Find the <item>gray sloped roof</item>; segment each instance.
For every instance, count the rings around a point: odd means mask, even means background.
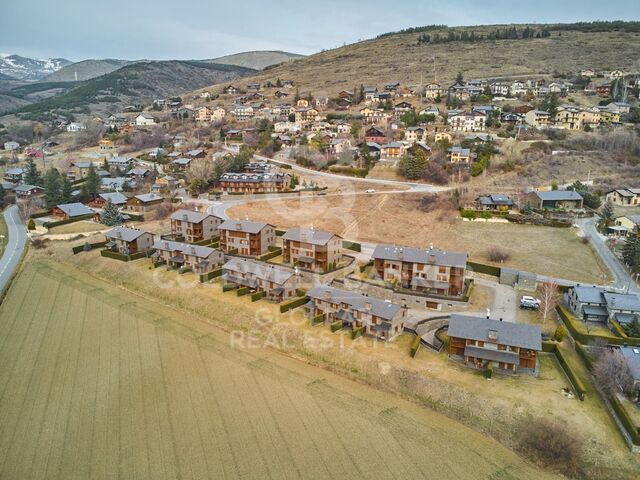
[[[501,194],[492,194],[485,196],[481,196],[478,200],[481,205],[506,205],[508,206],[513,205],[513,201],[507,195]]]
[[[467,254],[463,253],[448,252],[432,249],[422,249],[411,247],[397,247],[388,245],[378,244],[375,249],[372,255],[372,259],[380,259],[396,261],[403,261],[415,263],[430,264],[440,265],[454,267],[465,267],[467,260]]]
[[[375,298],[366,296],[355,292],[339,289],[326,285],[322,285],[313,288],[307,292],[307,296],[312,299],[329,300],[334,303],[347,303],[352,309],[367,313],[370,313],[380,318],[387,320],[392,320],[402,307],[400,305]],[[370,309],[366,306],[370,304]]]
[[[149,233],[141,230],[122,226],[118,226],[104,233],[105,237],[109,239],[119,239],[128,242],[134,241],[143,234]]]
[[[605,301],[603,297],[604,290],[598,287],[592,286],[579,286],[572,287],[574,292],[577,299],[580,303],[599,304],[605,305]]]
[[[170,218],[174,220],[186,221],[192,223],[200,223],[208,217],[216,217],[208,212],[200,212],[182,209],[173,213]]]
[[[179,252],[183,255],[189,255],[204,259],[215,253],[216,249],[210,247],[188,244],[186,243],[160,239],[154,241],[153,248],[160,251]]]
[[[631,293],[625,294],[613,293],[607,292],[602,295],[608,307],[612,309],[621,310],[640,311],[640,300],[637,295]]]
[[[554,191],[538,191],[534,192],[541,200],[546,201],[577,201],[582,200],[582,196],[578,192],[571,190],[558,190]]]
[[[78,202],[73,203],[61,204],[56,206],[61,210],[69,217],[75,217],[84,215],[93,214],[94,212],[83,204]]]
[[[265,281],[269,281],[281,286],[288,281],[294,274],[294,271],[273,265],[242,258],[233,258],[223,265],[224,272],[232,272],[243,275],[247,274]]]
[[[624,357],[629,368],[631,374],[635,381],[640,381],[640,347],[621,347],[620,350],[621,353]]]
[[[333,237],[338,235],[331,232],[326,232],[308,228],[294,227],[289,229],[288,229],[282,237],[283,240],[299,241],[316,245],[326,245]]]
[[[163,200],[161,199],[164,198],[154,193],[145,193],[147,194],[143,194],[137,195],[134,197],[143,202],[150,202],[159,200]]]
[[[225,220],[219,227],[220,230],[240,231],[255,234],[259,233],[264,228],[270,224],[263,222],[255,222],[247,220]]]
[[[536,325],[519,324],[471,316],[456,314],[452,314],[450,320],[447,334],[451,337],[485,341],[494,341],[499,344],[506,345],[540,351],[542,348],[540,327]],[[494,340],[489,339],[489,331],[495,331],[498,339]]]
[[[491,361],[495,361],[512,364],[519,364],[519,355],[515,352],[503,351],[495,350],[472,346],[466,346],[464,350],[464,355]]]
[[[111,202],[115,205],[120,205],[125,204],[127,200],[126,196],[119,192],[111,192],[107,193],[101,193],[99,196],[105,200],[111,200]]]

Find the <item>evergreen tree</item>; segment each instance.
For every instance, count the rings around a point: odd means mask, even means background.
[[[120,224],[124,221],[121,213],[117,207],[108,199],[104,206],[101,217],[101,223],[108,226],[115,226]]]
[[[410,155],[406,154],[401,157],[398,166],[399,173],[405,178],[409,180],[417,180],[422,178],[428,163],[426,157],[418,155]]]
[[[356,103],[361,103],[364,99],[365,95],[364,90],[364,85],[362,84],[361,83],[359,91],[358,102]]]
[[[72,193],[73,191],[73,186],[68,178],[65,175],[62,179],[61,192],[61,201],[64,203],[68,203],[72,201],[73,197]]]
[[[459,83],[463,83],[464,79],[463,73],[459,71],[456,77],[456,82]]]
[[[92,164],[87,171],[86,180],[84,184],[89,197],[91,198],[95,197],[98,193],[100,188],[101,183],[100,178],[94,166]]]
[[[0,187],[0,207],[4,207],[4,203],[6,198],[6,193],[1,184]]]
[[[62,202],[62,179],[57,169],[51,167],[47,172],[44,178],[44,188],[45,190],[44,199],[46,209],[51,209]]]
[[[607,201],[602,208],[601,215],[602,222],[604,227],[610,225],[613,220],[614,214],[614,207],[611,201]]]
[[[42,186],[42,177],[33,159],[30,156],[27,160],[24,178],[24,182],[29,185],[33,185]]]
[[[627,238],[627,240],[622,250],[622,256],[625,262],[634,273],[640,271],[640,226],[637,225],[632,232]]]

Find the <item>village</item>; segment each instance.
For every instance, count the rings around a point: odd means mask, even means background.
[[[559,158],[567,153],[544,143],[630,131],[640,120],[640,74],[621,70],[595,71],[587,68],[565,78],[465,79],[462,72],[453,83],[360,85],[326,95],[287,79],[221,85],[124,109],[107,117],[94,117],[43,126],[29,145],[12,139],[3,144],[1,198],[5,205],[17,204],[35,250],[42,251],[61,244],[75,262],[107,262],[132,268],[150,284],[169,275],[202,288],[211,287],[219,301],[230,299],[256,311],[267,304],[280,314],[305,318],[305,330],[345,337],[354,342],[372,341],[392,345],[417,365],[424,361],[428,369],[441,360],[465,367],[453,373],[466,381],[529,383],[558,371],[564,388],[545,393],[571,402],[600,397],[630,451],[640,453],[640,188],[637,177],[603,185],[577,174],[568,182],[497,184],[490,165],[509,148],[536,148]],[[561,260],[552,272],[514,262],[504,245],[479,238],[484,254],[456,249],[458,242],[434,242],[427,231],[412,231],[411,223],[392,226],[399,234],[383,242],[349,229],[332,217],[319,228],[310,214],[308,221],[276,222],[273,211],[286,218],[286,208],[325,208],[322,202],[414,197],[455,203],[446,210],[448,225],[505,227],[524,236],[530,227],[576,241],[568,249],[577,251],[600,269],[597,273],[564,272]],[[198,297],[198,289],[181,293]]]

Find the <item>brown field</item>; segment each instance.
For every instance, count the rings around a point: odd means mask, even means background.
[[[426,213],[419,209],[420,194],[385,195],[385,194],[370,195],[317,197],[309,199],[282,200],[250,203],[231,208],[228,213],[231,217],[259,219],[284,228],[299,225],[312,225],[317,228],[336,232],[349,239],[413,246],[428,247],[432,244],[436,248],[454,251],[469,252],[472,260],[488,263],[486,256],[489,247],[497,244],[511,255],[506,265],[541,274],[586,282],[600,283],[610,274],[601,265],[589,246],[583,245],[573,230],[512,224],[508,223],[464,222],[458,218],[455,211],[443,212],[439,210]]]
[[[230,348],[229,336],[207,322],[160,306],[52,261],[31,260],[14,284],[0,311],[0,391],[0,478],[134,478],[463,478],[545,479],[555,477],[528,466],[511,451],[491,439],[437,413],[264,348]],[[250,314],[247,305],[234,310],[239,317]]]

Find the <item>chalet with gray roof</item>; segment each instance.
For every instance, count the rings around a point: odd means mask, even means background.
[[[220,249],[226,253],[235,252],[240,255],[247,256],[259,256],[267,252],[270,246],[275,245],[275,226],[262,222],[255,222],[247,220],[227,220],[218,226],[218,230],[220,237]]]
[[[54,207],[51,212],[52,216],[63,219],[69,219],[86,216],[87,217],[92,216],[94,212],[89,208],[83,204],[78,202],[73,203],[61,204]]]
[[[44,194],[44,188],[34,185],[24,184],[20,184],[15,187],[14,192],[18,198],[31,198],[38,197]]]
[[[108,231],[104,234],[107,242],[105,246],[106,248],[120,253],[126,255],[149,251],[152,247],[154,239],[152,233],[138,229],[121,226],[118,226]]]
[[[92,207],[99,208],[103,208],[105,204],[109,201],[114,205],[122,209],[126,204],[128,198],[123,194],[119,192],[108,192],[106,193],[101,193],[88,204]]]
[[[605,194],[605,200],[612,203],[617,206],[636,206],[640,205],[640,188],[620,188],[622,189],[611,190]]]
[[[631,322],[635,319],[640,317],[640,298],[635,293],[622,293],[609,291],[600,287],[592,286],[585,286],[577,285],[568,289],[564,296],[564,302],[572,313],[579,319],[585,322],[598,322],[609,326],[612,319],[623,325]]]
[[[433,249],[422,249],[411,247],[401,247],[379,244],[372,253],[373,267],[379,278],[384,281],[403,288],[425,293],[432,293],[441,295],[458,296],[462,295],[464,291],[464,282],[468,255],[464,253],[449,252]]]
[[[229,172],[221,175],[219,182],[219,187],[221,191],[228,193],[259,194],[266,193],[274,193],[283,191],[286,186],[287,175],[280,173],[253,173],[249,172],[237,173]]]
[[[449,323],[448,331],[449,339],[449,348],[448,353],[450,358],[464,361],[466,365],[478,368],[485,368],[490,365],[495,370],[516,373],[521,371],[530,373],[537,371],[537,355],[542,349],[541,330],[539,326],[506,322],[479,317],[456,314],[452,314]]]
[[[295,265],[312,270],[322,272],[330,270],[340,263],[342,256],[342,237],[331,232],[324,232],[311,228],[295,227],[287,230],[282,237],[283,247],[283,262],[291,265]]]
[[[633,382],[632,387],[632,393],[631,397],[634,402],[640,405],[640,346],[631,347],[626,346],[622,347],[619,347],[619,351],[624,358]]]
[[[5,171],[4,178],[7,182],[17,183],[21,182],[25,173],[23,169],[19,167],[14,167],[16,168],[11,168]]]
[[[208,273],[224,263],[224,256],[221,251],[210,247],[194,245],[186,243],[168,240],[159,239],[153,243],[154,257],[156,261],[162,261],[170,267],[188,269],[195,273],[200,274]]]
[[[134,211],[139,211],[143,212],[147,211],[154,206],[158,205],[164,201],[163,197],[154,193],[147,193],[143,194],[136,195],[128,199],[127,204],[127,209]]]
[[[182,209],[173,213],[170,218],[171,224],[171,234],[177,237],[182,237],[187,243],[194,243],[214,238],[218,232],[218,226],[223,223],[223,219],[207,212],[201,212]]]
[[[344,325],[354,330],[362,328],[364,333],[385,341],[392,340],[403,331],[406,319],[407,309],[400,305],[346,290],[336,288],[326,285],[322,285],[313,288],[306,293],[310,300],[305,307],[309,316],[314,319],[321,315],[325,322],[331,324],[338,321],[342,321]]]
[[[253,291],[263,291],[265,298],[278,302],[292,298],[296,296],[296,291],[299,287],[300,277],[296,272],[290,269],[248,259],[238,258],[233,258],[223,265],[223,278],[226,283],[235,285],[239,288],[246,287]]]
[[[577,210],[583,208],[583,198],[578,192],[571,190],[553,190],[549,191],[535,191],[531,192],[526,196],[526,200],[532,208],[543,210],[545,209],[566,210]]]
[[[506,212],[514,208],[514,203],[512,199],[508,196],[504,194],[488,194],[490,195],[481,196],[476,199],[476,208],[480,210],[499,211]]]

